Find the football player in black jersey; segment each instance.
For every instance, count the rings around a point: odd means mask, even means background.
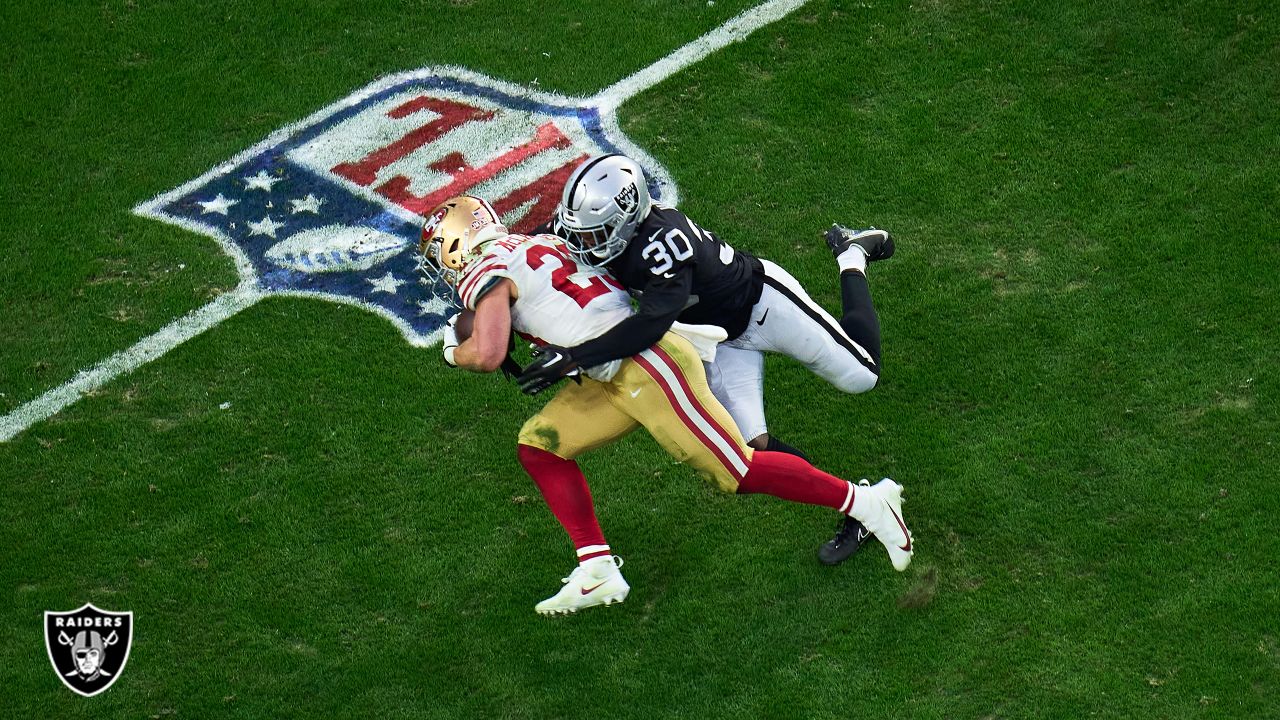
[[[641,166],[623,155],[607,154],[586,160],[568,180],[552,223],[540,231],[553,231],[565,237],[577,261],[608,269],[638,300],[638,312],[601,336],[577,346],[539,353],[519,378],[522,389],[533,395],[576,370],[635,355],[658,341],[674,322],[720,326],[728,335],[707,372],[711,386],[753,448],[804,454],[768,434],[763,405],[763,350],[791,356],[844,392],[859,393],[874,388],[880,373],[880,329],[865,276],[866,263],[889,258],[895,250],[890,234],[880,229],[854,231],[835,225],[825,235],[841,269],[843,313],[838,321],[811,299],[800,283],[779,266],[732,247],[676,209],[652,202]],[[849,557],[868,536],[865,529],[850,517],[819,551],[821,561],[834,565]]]

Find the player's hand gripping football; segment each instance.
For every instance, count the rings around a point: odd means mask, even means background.
[[[559,382],[562,378],[578,372],[578,366],[567,349],[557,346],[533,346],[533,359],[517,379],[521,389],[527,395],[535,395]]]

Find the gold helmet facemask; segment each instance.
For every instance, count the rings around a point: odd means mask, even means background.
[[[463,273],[469,264],[479,257],[487,244],[508,234],[497,213],[489,203],[475,196],[465,195],[449,199],[437,207],[428,215],[423,228],[419,245],[420,258],[418,269],[436,284],[443,282],[453,290],[445,296],[454,296]]]

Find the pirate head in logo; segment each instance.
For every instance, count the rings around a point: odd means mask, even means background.
[[[114,631],[104,639],[98,631],[82,631],[78,632],[73,640],[66,635],[65,631],[59,634],[59,643],[71,646],[75,668],[67,675],[78,676],[86,682],[93,682],[104,676],[111,676],[102,668],[106,648],[119,642],[118,633]]]
[[[81,695],[90,696],[100,693],[114,683],[126,663],[132,636],[132,613],[117,613],[101,610],[88,604],[78,610],[67,612],[45,612],[46,644],[51,663],[65,685]]]

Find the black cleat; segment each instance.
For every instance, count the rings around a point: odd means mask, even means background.
[[[893,240],[889,232],[875,228],[857,229],[850,229],[837,224],[833,225],[825,234],[826,241],[833,254],[838,257],[853,245],[858,245],[866,252],[868,263],[890,258],[894,254],[895,248]]]
[[[818,555],[821,562],[826,565],[838,565],[847,559],[856,552],[864,542],[873,537],[871,533],[858,521],[851,517],[845,517],[843,522],[833,539],[821,546],[818,551]]]

